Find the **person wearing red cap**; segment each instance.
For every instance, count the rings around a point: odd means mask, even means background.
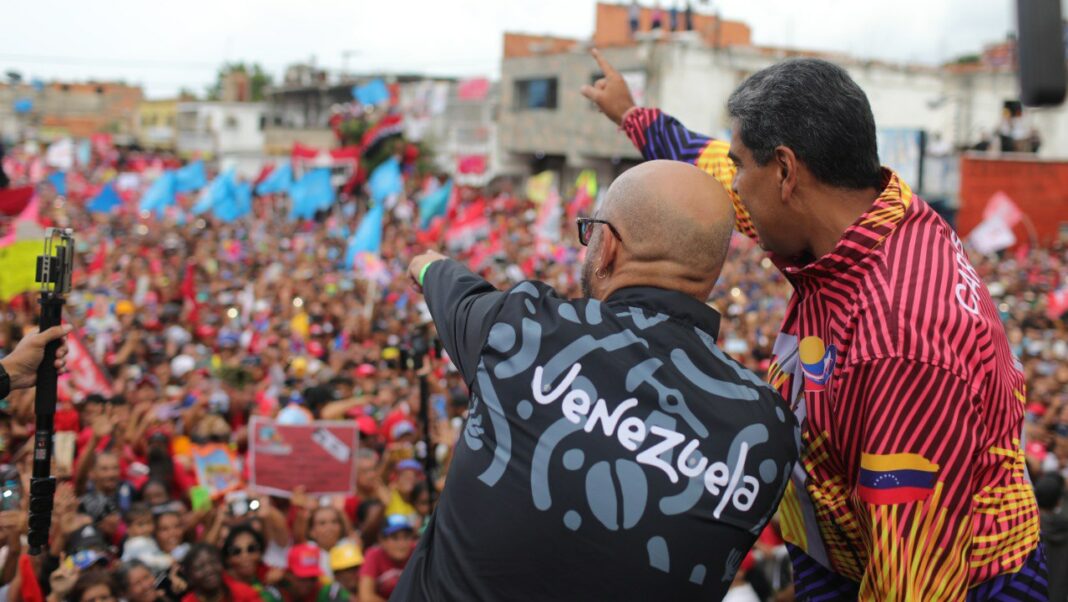
[[[347,602],[348,597],[343,588],[335,583],[322,584],[324,575],[320,562],[320,548],[314,544],[305,543],[294,546],[289,550],[286,576],[283,586],[282,594],[286,602]]]

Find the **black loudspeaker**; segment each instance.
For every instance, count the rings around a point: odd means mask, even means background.
[[[1060,0],[1017,0],[1018,34],[1017,38],[1018,50],[1017,54],[1022,103],[1028,106],[1053,106],[1061,104],[1065,100],[1066,80],[1065,30]]]

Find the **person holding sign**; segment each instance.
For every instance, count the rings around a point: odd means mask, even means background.
[[[796,458],[797,424],[779,395],[716,347],[720,315],[705,304],[726,257],[734,222],[729,200],[710,175],[677,162],[650,162],[628,170],[613,183],[596,218],[579,218],[579,242],[588,246],[582,277],[584,298],[569,302],[544,283],[526,280],[504,293],[454,261],[432,252],[414,258],[408,274],[421,287],[445,348],[471,390],[471,404],[439,503],[391,600],[702,600],[722,598],[757,535],[775,512]]]

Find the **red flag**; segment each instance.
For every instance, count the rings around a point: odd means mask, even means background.
[[[291,153],[293,160],[302,159],[315,159],[319,154],[319,150],[302,144],[298,142],[294,142]]]
[[[459,248],[468,247],[487,234],[490,228],[489,220],[486,214],[486,201],[480,198],[475,202],[461,208],[457,212],[458,214],[455,219],[449,219],[449,224],[445,234],[446,245],[451,248]]]
[[[997,191],[989,200],[983,212],[983,221],[998,217],[1010,228],[1014,227],[1022,218],[1023,214],[1017,205],[1008,195],[1001,191]]]
[[[34,194],[34,189],[31,185],[26,187],[5,189],[0,189],[0,213],[9,216],[17,216],[26,208]]]
[[[90,275],[100,272],[104,269],[108,250],[106,239],[103,239],[88,266],[87,273]]]
[[[486,171],[487,159],[485,155],[463,155],[458,157],[457,163],[458,165],[457,169],[460,174],[481,174]]]
[[[385,116],[376,124],[366,131],[361,141],[361,147],[364,149],[369,149],[386,137],[402,133],[403,129],[403,118],[401,114],[391,114]]]
[[[350,161],[354,162],[358,160],[361,154],[361,147],[352,145],[337,149],[330,150],[329,153],[331,157],[335,162],[344,161]]]
[[[67,362],[70,381],[75,390],[85,395],[92,393],[98,393],[107,397],[112,396],[112,385],[103,371],[96,363],[80,338],[76,333],[72,333],[67,339],[68,354]]]
[[[1059,289],[1048,293],[1047,298],[1047,317],[1053,320],[1057,320],[1068,311],[1068,284]]]
[[[490,87],[490,83],[488,79],[484,78],[474,78],[460,82],[457,91],[460,100],[471,101],[479,101],[485,99]]]

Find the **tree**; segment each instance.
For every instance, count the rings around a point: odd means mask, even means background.
[[[232,73],[243,73],[249,77],[250,101],[264,101],[266,89],[273,82],[271,77],[257,62],[247,66],[243,61],[236,63],[224,63],[218,71],[216,82],[206,90],[206,95],[209,100],[220,100],[222,97],[224,80]]]

